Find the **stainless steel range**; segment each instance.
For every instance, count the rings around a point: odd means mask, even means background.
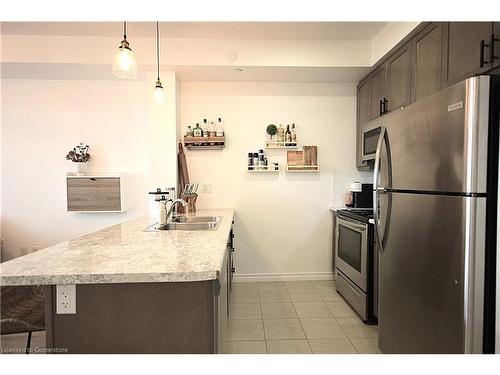
[[[374,244],[373,215],[373,211],[369,209],[347,209],[345,210],[337,210],[337,216],[335,232],[335,251],[336,285],[338,291],[361,317],[364,322],[375,322],[377,313],[377,291],[375,279],[377,267],[375,267],[378,259],[374,251]]]

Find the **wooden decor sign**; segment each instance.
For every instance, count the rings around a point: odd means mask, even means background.
[[[290,165],[303,165],[304,163],[304,152],[302,151],[287,151],[287,164]]]

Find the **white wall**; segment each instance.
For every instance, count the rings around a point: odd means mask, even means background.
[[[417,26],[421,22],[388,22],[374,37],[371,42],[371,64],[374,64],[398,43]]]
[[[262,278],[275,276],[310,277],[331,277],[331,221],[329,206],[341,204],[344,184],[358,177],[355,165],[355,83],[343,84],[221,82],[181,82],[181,112],[183,130],[204,118],[214,119],[220,116],[226,121],[227,147],[222,151],[187,151],[187,160],[191,180],[212,185],[213,193],[201,193],[198,202],[198,207],[234,207],[236,211],[236,269],[239,277],[256,275]],[[262,148],[266,138],[265,129],[269,123],[293,123],[297,124],[298,139],[301,145],[317,145],[321,172],[317,174],[286,174],[283,170],[278,174],[251,174],[246,172],[247,154]],[[286,162],[286,151],[279,150],[267,153],[270,161],[279,161],[283,169]],[[367,173],[362,178],[369,178],[371,174]]]
[[[5,240],[4,253],[6,259],[18,256],[22,246],[43,248],[148,212],[148,191],[157,186],[176,186],[176,163],[175,152],[176,124],[175,96],[176,82],[174,73],[166,73],[164,80],[168,99],[175,104],[171,106],[157,106],[152,104],[151,94],[154,81],[60,80],[6,79],[2,81],[1,121],[2,125],[1,150],[2,173],[1,188],[2,214],[1,219],[2,235]],[[65,173],[75,171],[75,166],[65,159],[66,152],[81,141],[89,143],[92,157],[89,167],[90,173],[126,173],[127,204],[128,212],[117,214],[79,214],[66,211]]]

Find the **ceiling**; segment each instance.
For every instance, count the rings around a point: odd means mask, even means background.
[[[387,24],[384,22],[161,22],[161,37],[203,39],[274,39],[283,40],[370,40]],[[49,35],[72,36],[111,36],[122,35],[122,22],[2,22],[2,34],[11,35]],[[155,37],[155,22],[131,22],[127,23],[128,37]]]

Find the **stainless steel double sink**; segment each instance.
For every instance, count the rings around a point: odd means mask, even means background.
[[[177,230],[195,231],[204,230],[217,230],[222,220],[222,216],[174,216],[171,221],[161,225],[157,223],[145,229],[147,231]]]

